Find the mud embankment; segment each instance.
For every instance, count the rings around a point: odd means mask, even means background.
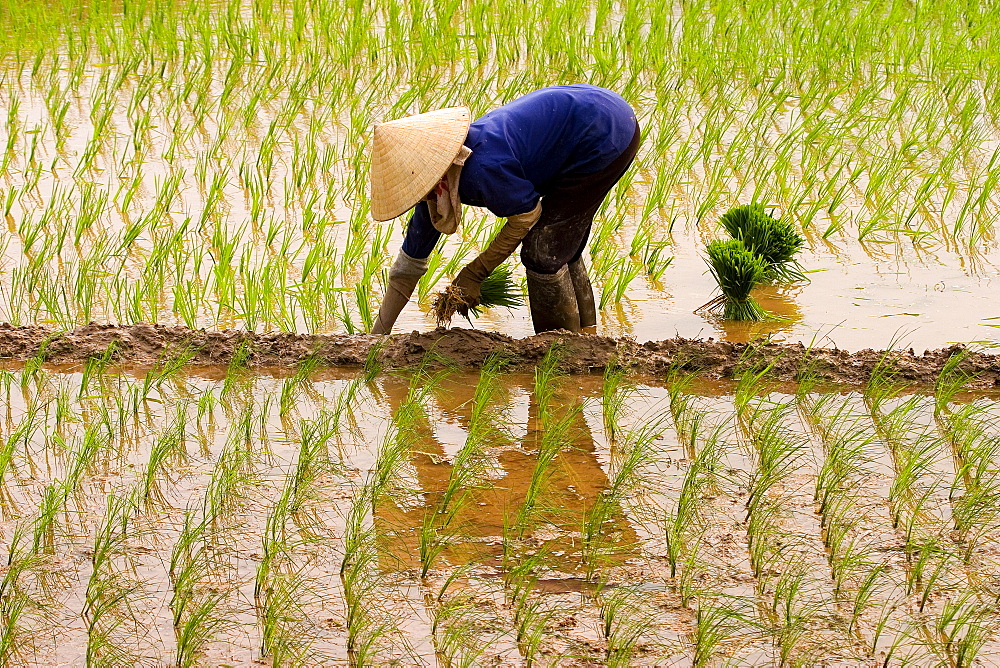
[[[0,359],[23,360],[39,357],[51,364],[72,364],[103,357],[116,364],[148,365],[182,357],[195,366],[228,366],[235,356],[249,367],[290,367],[311,356],[324,366],[350,367],[363,366],[369,358],[388,368],[414,367],[433,352],[432,364],[452,364],[464,368],[478,368],[491,353],[505,353],[513,367],[527,368],[539,362],[553,344],[560,346],[563,369],[573,373],[595,372],[615,362],[642,374],[661,375],[675,368],[714,378],[728,378],[744,369],[772,365],[768,375],[775,380],[795,380],[807,371],[819,379],[850,384],[864,383],[878,363],[887,356],[897,382],[920,384],[933,383],[947,360],[955,354],[965,354],[960,367],[975,378],[970,387],[986,388],[1000,386],[1000,356],[966,349],[957,345],[916,355],[913,350],[879,351],[868,349],[857,352],[772,343],[746,344],[677,338],[641,343],[632,340],[565,333],[548,333],[520,339],[492,332],[456,328],[382,336],[371,335],[321,335],[195,330],[182,327],[145,324],[126,326],[93,324],[62,332],[35,326],[20,327],[0,323]]]

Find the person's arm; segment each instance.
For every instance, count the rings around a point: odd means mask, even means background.
[[[428,268],[428,258],[441,235],[432,225],[425,202],[419,202],[415,207],[407,226],[407,232],[401,249],[389,272],[386,290],[378,315],[372,328],[372,334],[389,334],[399,314],[408,302],[418,282]]]
[[[478,305],[480,300],[481,285],[488,275],[510,256],[541,216],[541,204],[540,199],[532,210],[525,213],[509,216],[499,232],[486,249],[462,270],[454,280],[452,285],[462,290],[470,307]]]
[[[525,169],[515,148],[504,133],[495,128],[491,131],[484,131],[476,136],[472,154],[463,169],[459,182],[459,189],[463,202],[484,207],[499,218],[507,220],[485,250],[462,270],[450,285],[461,293],[467,306],[471,308],[480,303],[481,284],[491,272],[509,257],[541,216],[541,196]],[[487,117],[496,121],[503,115]],[[470,138],[474,133],[474,127],[470,132]]]

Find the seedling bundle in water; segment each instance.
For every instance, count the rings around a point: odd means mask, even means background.
[[[766,271],[766,264],[764,260],[747,249],[743,242],[737,239],[710,242],[706,248],[710,270],[720,286],[722,294],[707,304],[704,308],[728,320],[745,321],[758,321],[775,318],[763,309],[750,295],[750,291],[762,278]]]
[[[787,220],[776,219],[766,213],[762,204],[749,204],[732,208],[723,215],[720,222],[732,238],[743,242],[746,249],[760,257],[765,262],[765,270],[760,280],[767,281],[787,282],[805,279],[801,267],[794,257],[804,244],[804,240]]]
[[[523,305],[523,293],[516,287],[511,268],[503,264],[489,274],[482,284],[479,304],[470,305],[461,290],[450,285],[436,297],[433,305],[438,325],[448,324],[457,312],[471,321],[471,317],[478,317],[483,309],[497,307],[513,308]]]
[[[765,212],[763,205],[757,203],[733,207],[723,215],[720,222],[733,239],[726,241],[713,241],[707,247],[709,267],[723,294],[702,307],[728,320],[751,321],[776,319],[749,296],[754,285],[763,281],[792,281],[805,279],[801,269],[794,257],[805,241],[788,221],[775,219]]]

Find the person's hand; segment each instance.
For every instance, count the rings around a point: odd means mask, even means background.
[[[481,298],[481,284],[489,274],[489,270],[483,263],[478,257],[461,270],[452,283],[452,286],[462,290],[467,307],[471,309],[479,305]]]
[[[451,317],[456,311],[467,318],[470,310],[481,304],[481,285],[492,271],[511,255],[521,241],[541,215],[541,206],[540,201],[532,211],[508,217],[506,222],[486,250],[460,271],[451,284],[448,292],[460,294],[452,294],[436,302],[438,324],[450,322]]]
[[[419,259],[410,257],[404,251],[400,250],[396,260],[389,272],[389,279],[385,295],[378,314],[371,330],[373,334],[389,334],[399,314],[409,300],[419,280],[427,270],[428,262],[427,258]]]

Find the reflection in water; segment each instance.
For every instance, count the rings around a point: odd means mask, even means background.
[[[778,341],[784,340],[780,333],[792,331],[797,323],[802,320],[802,313],[795,299],[803,288],[804,284],[792,285],[762,285],[754,288],[752,295],[765,311],[777,316],[780,320],[757,322],[739,322],[708,318],[724,340],[736,343],[746,343],[762,337],[772,337]]]
[[[468,494],[447,523],[439,514],[454,469],[456,447],[449,435],[463,442],[470,431],[476,386],[459,378],[444,380],[433,393],[434,406],[424,405],[412,427],[407,474],[413,485],[412,494],[387,495],[375,514],[380,534],[392,541],[388,551],[407,568],[421,567],[421,534],[429,520],[447,526],[443,549],[435,566],[483,563],[493,569],[503,569],[504,550],[543,555],[542,566],[570,573],[580,572],[584,556],[581,544],[581,531],[587,513],[608,487],[607,473],[598,461],[596,444],[581,408],[586,398],[575,381],[572,387],[554,387],[546,416],[533,381],[525,377],[515,380],[505,377],[495,404],[504,415],[528,403],[525,421],[513,420],[497,432],[498,438],[481,452],[483,466],[461,493]],[[601,538],[606,538],[604,558],[611,558],[637,541],[619,506],[615,505],[602,529]],[[401,378],[383,377],[380,388],[395,421],[408,400],[409,384]],[[560,445],[550,468],[540,472],[537,465],[546,434],[547,429],[560,428]],[[525,502],[540,474],[543,478],[533,513],[524,513]],[[525,425],[522,437],[513,433],[519,423]],[[519,531],[515,525],[519,520],[525,523]],[[457,427],[458,433],[446,433]]]
[[[594,333],[606,336],[623,337],[634,336],[634,323],[639,314],[638,309],[629,299],[618,302],[613,302],[598,310],[599,325]]]

